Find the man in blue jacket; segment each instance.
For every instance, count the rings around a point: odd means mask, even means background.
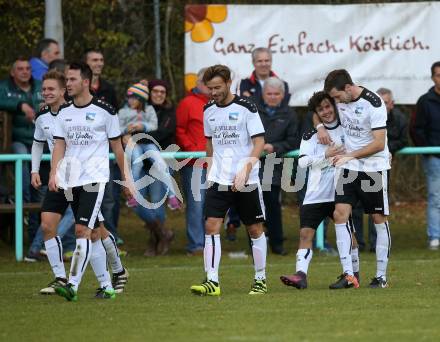
[[[431,67],[431,78],[435,85],[425,94],[420,97],[417,102],[415,115],[411,121],[411,136],[416,146],[440,146],[440,61],[436,61]],[[423,160],[426,178],[428,195],[427,220],[427,231],[430,249],[437,250],[440,246],[440,154],[434,154],[432,155],[424,155]]]
[[[55,39],[45,38],[40,41],[37,45],[36,51],[38,57],[32,57],[30,60],[32,71],[32,77],[37,80],[41,81],[43,77],[47,72],[49,68],[49,64],[53,61],[60,58],[60,51],[58,42]]]

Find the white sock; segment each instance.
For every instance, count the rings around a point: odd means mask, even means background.
[[[344,273],[353,276],[353,270],[351,254],[352,238],[350,228],[348,222],[340,224],[335,224],[336,238],[337,246],[340,258],[341,265]]]
[[[104,247],[107,254],[108,260],[113,274],[121,273],[124,269],[122,265],[118,250],[114,236],[113,236],[110,232],[108,237],[104,239],[102,239],[102,243]]]
[[[76,241],[76,248],[75,248],[71,264],[70,272],[69,277],[69,282],[73,287],[74,290],[77,291],[83,275],[87,267],[87,265],[91,256],[92,250],[92,245],[91,240],[83,238],[77,238]]]
[[[204,259],[205,270],[207,274],[207,279],[215,282],[219,283],[218,273],[221,256],[221,247],[220,234],[213,235],[205,235]]]
[[[352,262],[353,272],[359,272],[360,267],[359,254],[359,249],[357,248],[353,248],[351,254]]]
[[[101,288],[108,288],[106,289],[112,288],[111,279],[110,275],[107,268],[107,257],[106,252],[100,239],[92,243],[92,251],[90,259],[90,263],[94,272],[99,283]]]
[[[66,274],[63,259],[63,249],[60,237],[57,236],[44,242],[47,255],[50,265],[54,274],[56,278],[62,278],[66,279]]]
[[[390,234],[389,225],[387,221],[380,224],[374,224],[377,232],[376,247],[376,254],[377,266],[376,277],[381,277],[386,280],[386,273],[388,261],[391,245],[391,238]]]
[[[265,280],[266,278],[265,270],[266,266],[267,246],[267,242],[266,237],[264,231],[260,237],[255,239],[251,238],[252,245],[253,261],[254,259],[255,279],[257,280]]]
[[[309,265],[313,256],[313,250],[311,249],[298,249],[297,254],[296,268],[296,272],[300,271],[306,274],[307,274]]]

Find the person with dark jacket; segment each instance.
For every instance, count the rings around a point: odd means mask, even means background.
[[[186,227],[188,242],[187,249],[188,255],[193,255],[202,254],[205,242],[205,220],[203,211],[206,189],[202,189],[201,185],[206,182],[206,167],[195,164],[195,160],[181,168],[181,174],[182,184],[186,202]],[[183,151],[206,151],[206,139],[204,134],[203,117],[203,110],[205,105],[208,101],[208,90],[202,81],[203,76],[205,69],[201,69],[198,74],[197,86],[183,99],[180,102],[176,110],[176,142]],[[197,182],[191,182],[196,176]],[[196,183],[199,188],[193,186]]]
[[[41,90],[41,82],[32,78],[31,73],[31,67],[27,58],[18,58],[13,64],[10,73],[10,78],[0,81],[0,110],[8,112],[12,115],[12,152],[18,154],[30,154],[33,141],[35,126],[33,122],[43,100]],[[23,165],[22,179],[23,183],[23,202],[40,202],[44,194],[45,186],[39,190],[35,190],[31,185],[30,178],[30,163],[26,162]],[[31,214],[29,217],[29,225],[28,232],[30,241],[32,241],[39,226],[39,219],[37,214]]]
[[[275,163],[273,157],[282,158],[284,154],[292,150],[299,148],[300,140],[300,123],[297,115],[293,108],[283,104],[284,92],[285,89],[283,81],[275,77],[269,77],[265,82],[263,87],[262,100],[258,105],[258,109],[265,131],[265,140],[264,151],[269,155],[261,159],[261,165],[259,171],[260,178],[263,190],[263,198],[266,210],[266,226],[269,239],[269,244],[274,254],[285,255],[286,253],[283,246],[283,234],[281,204],[281,182],[283,163]]]
[[[425,94],[418,99],[417,103],[415,116],[411,123],[411,136],[416,146],[440,146],[440,61],[436,61],[431,67],[431,78],[435,85]],[[427,216],[427,231],[429,242],[429,248],[435,250],[439,249],[440,245],[440,154],[434,154],[432,155],[424,155],[423,160],[427,184],[428,199]]]
[[[252,97],[256,103],[260,102],[262,99],[262,91],[265,80],[270,77],[279,77],[271,70],[272,64],[272,54],[269,48],[260,47],[252,50],[252,61],[254,68],[254,70],[249,78],[241,80],[239,87],[241,96]],[[290,99],[289,88],[287,83],[283,81],[284,87],[284,96],[282,102],[282,106],[288,105]]]

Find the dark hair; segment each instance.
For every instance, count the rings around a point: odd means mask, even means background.
[[[350,75],[347,70],[343,69],[337,69],[339,70],[334,70],[330,72],[327,76],[325,80],[324,86],[324,90],[327,94],[328,93],[334,88],[339,91],[340,91],[344,90],[346,85],[353,85],[353,82]]]
[[[315,92],[309,100],[308,103],[308,109],[313,112],[316,112],[316,110],[321,104],[325,99],[329,100],[333,107],[336,108],[335,101],[332,97],[329,96],[327,92],[321,91],[317,91],[319,92]]]
[[[58,71],[64,73],[66,68],[68,65],[67,61],[63,59],[56,59],[49,63],[48,68],[48,70],[52,70],[53,69]]]
[[[211,66],[206,69],[203,76],[202,80],[205,84],[209,81],[216,77],[218,77],[222,78],[225,83],[231,80],[231,72],[229,68],[227,66],[218,64],[218,65]]]
[[[58,43],[56,40],[49,38],[43,38],[45,39],[40,40],[37,45],[36,48],[36,53],[38,57],[41,57],[43,52],[48,49],[51,44],[54,44],[58,45]]]
[[[436,61],[438,62],[433,63],[431,67],[431,76],[434,76],[435,68],[440,67],[440,61]]]
[[[86,61],[89,53],[93,53],[92,52],[101,54],[102,56],[103,54],[103,53],[101,49],[99,48],[87,48],[84,52],[82,58],[83,56],[83,60]]]
[[[80,70],[80,73],[81,77],[83,80],[88,79],[90,82],[91,84],[92,80],[92,71],[90,67],[86,63],[82,62],[74,62],[69,64],[69,69],[76,70]]]
[[[42,80],[43,82],[46,80],[52,79],[58,81],[59,84],[61,88],[65,88],[66,86],[66,81],[64,73],[53,69],[54,70],[50,70],[43,76]]]

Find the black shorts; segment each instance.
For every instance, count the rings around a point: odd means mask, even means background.
[[[244,224],[249,226],[250,225],[266,221],[265,220],[265,210],[260,183],[256,184],[248,185],[250,191],[234,192],[231,190],[231,186],[221,185],[217,183],[213,183],[207,191],[204,207],[204,211],[205,217],[224,218],[228,210],[232,207],[237,209],[239,217]]]
[[[335,208],[335,202],[325,202],[323,203],[316,203],[301,205],[300,210],[300,228],[311,228],[316,230],[321,222],[328,217],[333,219],[333,215]]]
[[[66,190],[59,189],[57,192],[48,191],[43,201],[42,212],[52,212],[62,214],[63,216],[69,204],[71,205],[74,215],[76,224],[80,224],[88,227],[92,229],[99,226],[99,222],[103,222],[104,220],[100,210],[105,189],[106,183],[95,183],[82,186],[74,187],[70,189]]]
[[[335,196],[335,203],[341,203],[350,204],[352,208],[356,206],[357,202],[361,201],[365,214],[378,214],[389,215],[388,194],[388,171],[365,172],[342,169],[337,181]]]
[[[335,202],[324,202],[322,203],[316,203],[301,205],[300,210],[300,229],[305,228],[311,228],[316,230],[321,222],[328,218],[334,219]],[[348,224],[352,233],[356,232],[351,215],[350,214]]]

